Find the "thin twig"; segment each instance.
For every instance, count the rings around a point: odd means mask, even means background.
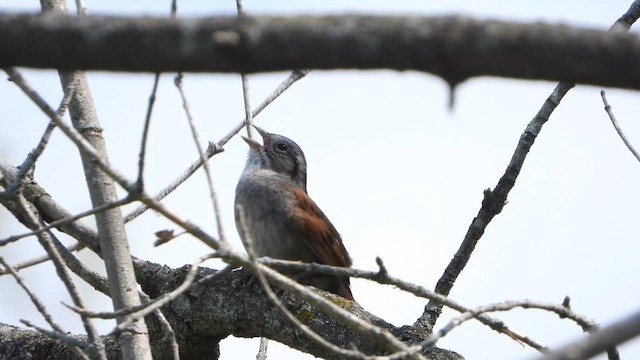
[[[244,102],[245,118],[247,119],[246,124],[246,128],[248,138],[253,138],[252,124],[253,126],[253,119],[251,111],[250,98],[249,77],[245,73],[241,74],[241,78],[243,93]]]
[[[450,320],[444,327],[419,344],[413,346],[405,352],[400,352],[387,357],[391,360],[403,359],[407,355],[433,346],[442,338],[454,329],[469,320],[476,318],[482,314],[489,312],[504,311],[509,311],[519,307],[526,309],[537,309],[544,310],[555,313],[561,318],[568,318],[575,321],[586,332],[592,332],[596,330],[597,326],[595,322],[572,311],[567,307],[562,304],[557,304],[540,302],[529,300],[522,300],[516,301],[512,300],[503,302],[485,305],[472,309],[463,313],[459,316]]]
[[[213,179],[207,160],[209,159],[205,156],[191,112],[189,103],[184,90],[182,81],[183,77],[182,73],[179,73],[175,78],[175,84],[180,94],[185,112],[188,122],[193,140],[195,144],[206,175],[210,198],[214,211],[218,233],[219,241],[226,241],[221,216],[221,210],[213,183]]]
[[[178,178],[177,178],[153,197],[154,201],[159,201],[163,199],[172,192],[197,171],[204,163],[201,157],[190,165]],[[146,205],[142,204],[124,217],[125,222],[130,222],[150,208]],[[206,151],[205,156],[207,160],[213,156],[225,150],[221,147],[217,147],[214,143],[210,143]]]
[[[392,285],[403,291],[410,293],[418,297],[422,297],[451,308],[461,313],[471,310],[454,300],[415,284],[403,280],[390,275],[380,258],[376,259],[380,269],[376,272],[350,268],[338,267],[320,264],[289,261],[262,257],[257,261],[276,269],[287,269],[303,272],[342,276],[346,276],[371,280],[381,284]],[[538,342],[516,332],[508,327],[500,320],[483,315],[479,315],[476,319],[493,330],[506,335],[519,342],[527,345],[539,351],[543,351],[546,347]]]
[[[177,0],[172,0],[171,5],[171,11],[170,9],[171,18],[175,18],[177,13]]]
[[[506,311],[512,310],[516,308],[533,309],[545,310],[556,314],[561,318],[567,318],[573,321],[578,325],[586,332],[591,332],[599,327],[595,321],[573,311],[569,308],[561,304],[548,303],[529,300],[512,300],[504,302],[489,304],[471,309],[452,319],[443,327],[438,331],[434,333],[431,337],[419,345],[423,348],[433,346],[438,340],[445,336],[451,331],[465,322],[472,319],[476,318],[482,314],[489,312]]]
[[[307,75],[311,70],[294,70],[266,99],[253,110],[252,117],[254,118],[293,84]],[[217,142],[215,146],[223,146],[245,126],[247,119],[245,118],[239,123],[226,135]]]
[[[248,138],[253,138],[252,133],[253,135],[252,127],[253,123],[253,119],[251,111],[250,93],[249,78],[246,73],[241,73],[241,79],[243,95],[245,116],[246,122],[246,129]],[[246,15],[246,12],[243,6],[242,0],[236,0],[237,13],[239,18],[240,18]]]
[[[12,242],[14,242],[22,238],[30,236],[37,235],[42,232],[58,227],[65,224],[70,223],[87,216],[125,205],[135,200],[133,197],[127,197],[126,198],[99,206],[74,215],[51,222],[47,225],[44,225],[30,232],[10,236],[4,239],[0,240],[0,247]]]
[[[259,349],[258,353],[256,356],[256,360],[266,360],[267,358],[268,344],[268,339],[264,337],[260,337]]]
[[[616,131],[624,143],[638,161],[640,161],[640,155],[634,148],[623,132],[617,121],[613,112],[612,108],[607,101],[605,91],[601,89],[601,96],[604,104],[604,108],[608,115]]]
[[[251,101],[249,80],[249,76],[245,73],[240,73],[243,96],[244,108],[246,123],[246,133],[249,138],[253,138],[253,122],[254,124],[251,108]],[[256,359],[266,359],[267,355],[267,349],[268,339],[261,336],[259,350]],[[247,15],[243,6],[242,0],[236,0],[237,12],[239,19]],[[254,256],[250,256],[250,259],[255,262]]]
[[[64,343],[83,350],[91,351],[92,344],[86,342],[75,338],[75,337],[67,335],[63,333],[46,329],[38,326],[34,324],[27,320],[22,319],[19,321],[27,326],[32,328],[52,338],[60,340]],[[86,357],[83,358],[86,359]]]
[[[23,186],[26,175],[27,176],[28,172],[32,170],[36,162],[45,149],[56,126],[54,122],[50,120],[38,144],[28,155],[24,162],[18,166],[19,170],[15,180],[6,190],[11,193],[15,192],[18,187]],[[56,112],[60,117],[62,117],[71,99],[75,92],[75,83],[71,82],[65,89],[63,98]]]
[[[156,95],[160,77],[160,73],[156,73],[154,77],[154,82],[153,87],[151,93],[149,97],[146,115],[143,130],[139,155],[138,166],[138,176],[136,181],[138,186],[140,190],[144,189],[143,175],[144,171],[145,159],[147,145],[148,135],[152,113],[156,99]]]
[[[81,16],[86,15],[86,8],[85,8],[83,3],[82,0],[75,0],[75,2],[77,10],[77,15]]]
[[[177,341],[176,335],[170,323],[159,308],[153,312],[161,326],[161,328],[164,333],[165,334],[161,340],[161,343],[165,344],[168,343],[170,344],[171,353],[173,360],[180,360],[180,354],[179,345]],[[148,299],[145,293],[143,298],[141,294],[142,299]]]
[[[11,268],[16,271],[28,268],[48,261],[52,258],[47,254],[42,256],[18,263],[12,265]],[[85,244],[78,242],[65,248],[70,252],[77,251],[85,248]],[[9,271],[0,269],[0,276],[5,275],[9,273]]]

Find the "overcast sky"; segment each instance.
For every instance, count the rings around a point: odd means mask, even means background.
[[[448,109],[449,90],[443,80],[424,73],[381,71],[313,71],[272,104],[255,121],[266,130],[288,136],[300,145],[307,155],[309,193],[339,230],[357,268],[376,270],[375,257],[380,255],[393,275],[433,289],[481,205],[483,188],[493,188],[503,173],[523,130],[554,88],[554,83],[488,78],[471,79],[455,89],[455,107]],[[605,324],[638,310],[640,261],[637,229],[640,211],[640,165],[620,141],[603,110],[598,87],[577,86],[565,97],[536,142],[502,213],[489,225],[472,258],[453,289],[450,297],[469,307],[511,299],[530,299],[560,303],[566,294],[572,297],[572,309]],[[430,16],[450,14],[531,22],[546,21],[606,30],[626,10],[632,1],[403,1],[244,1],[249,14],[347,13],[406,14]],[[136,175],[137,153],[153,75],[93,72],[88,77],[114,166],[132,178]],[[164,187],[197,158],[172,74],[163,74],[152,124],[145,181],[150,194]],[[244,117],[240,75],[185,74],[185,87],[202,140],[218,141]],[[72,213],[91,207],[77,152],[63,135],[57,131],[37,167],[35,179]],[[10,81],[0,84],[4,113],[0,135],[0,157],[17,165],[36,144],[48,120]],[[155,231],[174,226],[155,214],[147,213],[127,226],[134,255],[174,267],[183,266],[209,251],[195,239],[184,236],[160,248],[151,247]],[[490,348],[493,359],[527,359],[536,353],[477,323],[469,322],[437,343],[442,347],[457,351],[470,360],[485,359]],[[397,325],[413,324],[426,302],[388,287],[353,279],[353,295],[365,309]],[[230,242],[241,248],[233,220],[233,194],[246,155],[247,145],[237,136],[210,162],[222,208],[223,225]],[[509,326],[551,347],[580,337],[580,329],[566,319],[533,310],[496,314]],[[165,201],[168,206],[214,234],[216,229],[203,174],[198,173]],[[49,305],[69,331],[82,331],[81,322],[58,303],[68,298],[59,283],[51,279],[51,266],[45,265],[23,271],[34,291],[49,301]],[[606,88],[608,99],[629,139],[640,148],[639,93]],[[86,1],[88,14],[168,15],[169,1]],[[13,294],[0,300],[0,321],[16,325],[21,318],[43,323],[24,294],[6,277],[0,277],[0,288]],[[235,13],[235,1],[192,1],[179,1],[179,16],[203,16]],[[24,70],[27,79],[55,107],[62,97],[56,72]],[[257,105],[287,76],[285,72],[250,76],[252,103]],[[222,359],[252,359],[257,352],[258,340],[229,339],[222,342]],[[13,263],[41,254],[35,239],[30,238],[0,249],[0,254]],[[0,212],[0,239],[25,230],[2,208]],[[39,1],[2,0],[0,11],[38,11]],[[292,349],[270,342],[270,358],[302,358]],[[636,340],[620,348],[624,359],[640,358],[640,341]],[[111,302],[103,296],[88,293],[93,310],[108,310]],[[79,257],[98,270],[101,265],[86,250]],[[443,326],[455,313],[446,310],[436,328]],[[100,329],[106,332],[112,323],[100,322]]]

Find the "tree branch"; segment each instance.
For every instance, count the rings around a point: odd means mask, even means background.
[[[274,16],[218,17],[193,19],[137,18],[98,16],[75,17],[60,15],[0,14],[0,46],[3,50],[0,67],[21,66],[44,68],[126,71],[263,72],[296,69],[372,69],[419,70],[437,75],[454,85],[474,76],[492,76],[563,81],[603,86],[640,89],[640,72],[636,71],[640,58],[640,44],[634,35],[550,24],[527,24],[499,21],[483,21],[462,17],[323,16],[278,17]]]
[[[266,337],[321,358],[336,359],[335,355],[304,336],[289,323],[265,296],[258,282],[250,282],[251,274],[240,269],[218,278],[184,294],[161,309],[175,330],[183,360],[208,358],[217,359],[219,341],[230,335],[238,337]],[[345,325],[289,294],[284,294],[279,297],[284,305],[304,323],[327,340],[345,347],[352,346],[368,354],[384,354],[386,346],[372,341],[367,337],[351,330]],[[189,271],[190,265],[177,269],[141,261],[137,264],[137,277],[144,291],[152,297],[157,297],[170,292],[181,284]],[[0,353],[12,359],[28,359],[27,355],[20,346],[38,340],[39,348],[60,347],[60,353],[55,353],[55,359],[75,359],[69,351],[58,345],[59,341],[47,338],[35,332],[0,325]],[[344,308],[367,322],[386,329],[409,344],[422,340],[404,328],[398,328],[367,312],[353,302]],[[161,332],[150,316],[146,318],[149,327],[155,359],[169,358],[169,352],[159,352],[163,345]],[[453,352],[434,347],[423,353],[433,360],[461,360],[461,356]],[[109,359],[119,359],[121,355],[110,337],[103,337]],[[200,279],[215,272],[210,269],[200,268],[196,277]],[[339,297],[323,292],[325,296],[337,303],[341,301]],[[19,332],[21,340],[9,337],[10,332]]]

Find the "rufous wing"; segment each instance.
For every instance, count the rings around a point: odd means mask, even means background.
[[[292,219],[295,228],[307,245],[318,258],[320,263],[328,265],[344,267],[350,267],[352,263],[351,259],[343,243],[340,235],[332,224],[311,198],[307,195],[305,191],[299,188],[293,188],[292,193],[295,200]],[[339,295],[349,299],[353,299],[349,286],[349,277],[336,277],[336,281],[340,282],[339,291]]]

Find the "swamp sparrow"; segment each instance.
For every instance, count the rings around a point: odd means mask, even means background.
[[[307,168],[304,154],[297,144],[284,136],[269,133],[255,126],[263,140],[263,144],[249,138],[243,137],[250,149],[245,167],[236,188],[235,203],[235,216],[238,232],[246,247],[247,235],[252,239],[251,249],[256,257],[266,256],[278,259],[317,263],[335,266],[350,267],[352,263],[351,259],[336,229],[307,193],[306,184]],[[288,272],[287,275],[292,276],[301,282],[330,292],[348,299],[353,300],[348,277],[316,274],[304,275]],[[238,207],[243,208],[243,218],[241,222]]]

